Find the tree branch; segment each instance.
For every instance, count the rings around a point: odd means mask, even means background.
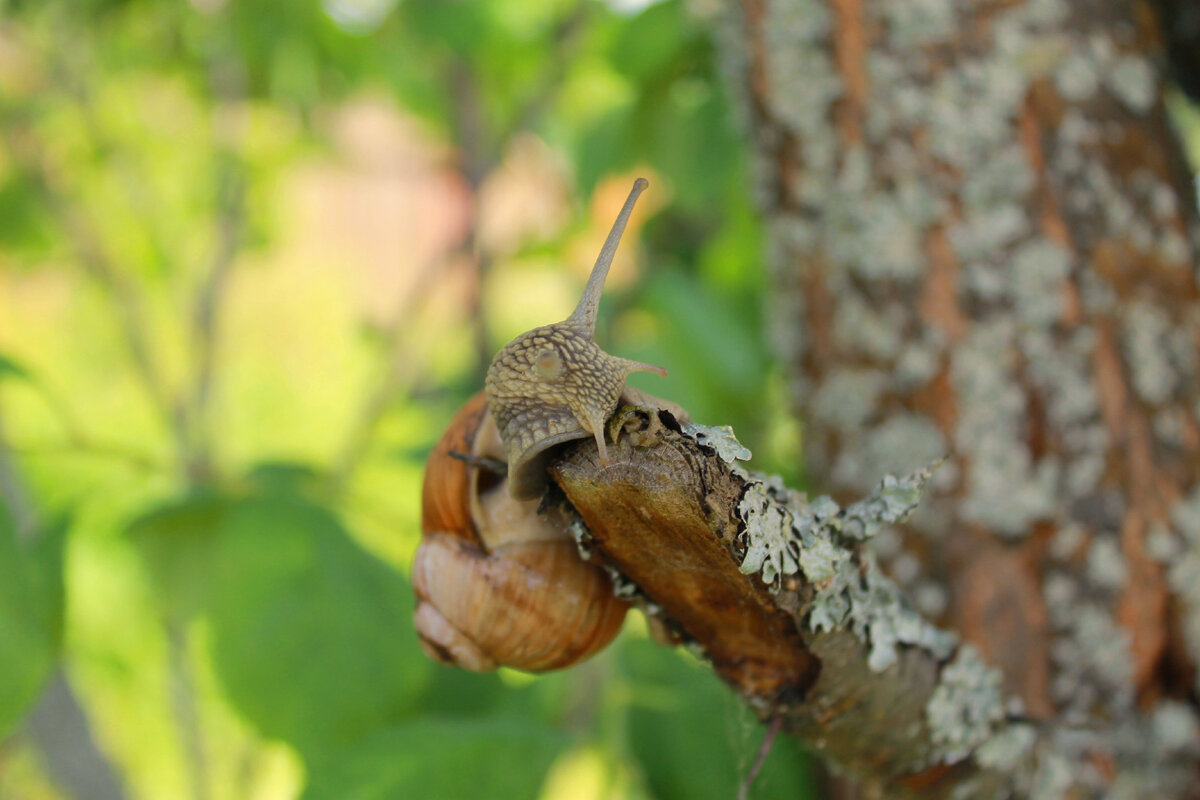
[[[644,609],[710,661],[715,671],[764,719],[780,716],[784,729],[889,798],[990,797],[1001,791],[1024,792],[1037,782],[1051,780],[1063,748],[1090,748],[1100,740],[1084,731],[1028,722],[1017,715],[1021,707],[1005,699],[999,674],[953,633],[939,629],[912,610],[895,584],[881,572],[867,543],[876,533],[912,514],[932,468],[903,479],[887,478],[863,500],[841,508],[827,496],[809,500],[775,479],[747,472],[735,460],[750,457],[727,430],[679,425],[667,412],[624,414],[626,434],[610,450],[611,463],[603,466],[590,439],[567,449],[550,466],[551,475],[585,524],[575,527],[581,552],[615,571],[620,592],[634,595]],[[1195,755],[1186,746],[1160,749],[1153,765],[1144,749],[1105,753],[1120,767],[1177,775],[1195,768]],[[1139,734],[1147,741],[1160,720],[1142,720]]]

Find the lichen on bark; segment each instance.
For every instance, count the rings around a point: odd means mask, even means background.
[[[742,0],[717,37],[755,160],[753,193],[766,222],[772,344],[793,375],[789,382],[813,476],[838,501],[862,495],[887,472],[902,474],[948,452],[920,514],[872,541],[880,566],[1001,670],[1003,694],[1019,696],[1040,734],[1027,749],[1022,791],[1046,798],[1069,788],[1084,797],[1129,793],[1182,796],[1183,775],[1200,775],[1195,753],[1146,750],[1161,708],[1196,717],[1193,698],[1200,651],[1197,543],[1187,510],[1200,488],[1200,227],[1194,187],[1166,116],[1158,31],[1145,5],[1129,0],[1029,0],[1001,4],[890,0]],[[802,572],[804,549],[790,558]]]

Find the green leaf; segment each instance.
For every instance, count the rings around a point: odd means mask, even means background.
[[[55,662],[61,633],[63,596],[62,587],[62,559],[67,526],[63,522],[48,527],[26,544],[19,541],[14,520],[4,505],[0,503],[0,741],[14,728],[39,693]]]
[[[664,322],[655,345],[660,353],[635,352],[627,357],[653,361],[655,357],[670,365],[672,380],[679,381],[683,390],[675,396],[696,398],[689,408],[694,418],[701,421],[716,419],[732,424],[743,435],[748,434],[742,425],[760,411],[757,405],[767,373],[769,359],[753,314],[745,314],[738,307],[736,295],[729,292],[721,294],[676,269],[663,268],[650,273],[643,293],[644,303]]]
[[[306,755],[345,745],[400,717],[418,701],[428,680],[430,665],[420,650],[412,627],[413,594],[400,574],[362,549],[328,511],[295,497],[281,494],[241,502],[223,519],[210,600],[216,670],[232,702],[263,734],[290,742]]]
[[[55,244],[55,231],[44,206],[39,200],[37,189],[32,183],[14,174],[6,176],[0,175],[0,243],[11,257],[14,251],[19,255],[35,256],[42,255]],[[11,259],[19,263],[20,259]]]
[[[207,602],[214,555],[221,523],[234,501],[224,496],[209,493],[188,496],[168,503],[148,512],[129,525],[126,534],[137,548],[149,573],[151,583],[168,618],[184,621],[203,610]]]
[[[265,494],[279,492],[311,497],[322,488],[321,475],[316,468],[309,464],[287,461],[263,461],[253,465],[247,472],[247,482]]]
[[[740,708],[728,689],[711,673],[678,653],[661,647],[648,640],[630,640],[622,650],[623,662],[633,682],[633,698],[627,719],[630,748],[639,762],[649,788],[656,800],[726,800],[737,795],[739,786],[755,760],[764,729],[747,710]],[[794,742],[785,736],[779,736],[748,796],[756,800],[771,798],[798,800],[818,796],[810,774],[812,761],[797,751]]]
[[[18,362],[0,353],[0,382],[6,378],[13,378],[32,382],[33,378],[32,374],[28,369]]]
[[[641,81],[657,78],[670,71],[682,51],[687,48],[689,37],[687,11],[681,2],[672,0],[651,5],[629,20],[621,29],[614,41],[609,56],[614,67],[626,75]]]
[[[562,735],[549,727],[511,720],[457,720],[419,719],[381,732],[316,769],[302,800],[461,800],[465,798],[487,798],[491,800],[528,800],[536,797],[550,764],[567,744]]]

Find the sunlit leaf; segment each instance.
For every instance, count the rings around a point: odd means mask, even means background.
[[[651,5],[632,18],[623,26],[610,51],[610,58],[616,69],[633,78],[640,80],[659,77],[669,69],[680,53],[689,43],[687,11],[683,4],[677,0],[670,0]]]
[[[28,251],[39,255],[52,246],[54,231],[43,204],[39,200],[36,190],[32,185],[11,175],[6,178],[0,174],[0,243],[8,250]]]
[[[38,531],[26,541],[20,541],[12,515],[0,501],[0,741],[4,738],[20,720],[37,695],[55,663],[62,622],[62,557],[67,527],[61,523]]]
[[[245,501],[224,518],[212,587],[211,615],[217,673],[236,707],[267,736],[284,739],[308,754],[351,742],[381,725],[400,719],[420,696],[429,676],[429,665],[412,630],[413,594],[404,578],[357,545],[330,513],[293,496],[279,494]]]
[[[0,353],[0,381],[8,378],[12,378],[30,381],[34,378],[27,368],[18,362]]]
[[[624,663],[635,688],[628,715],[628,734],[630,744],[656,800],[728,800],[736,795],[756,756],[764,728],[745,710],[741,708],[709,670],[686,662],[685,658],[648,640],[630,641],[622,651]],[[807,761],[800,757],[790,739],[780,737],[748,796],[757,800],[817,798]]]
[[[404,800],[411,797],[426,800],[462,800],[466,798],[487,798],[491,800],[528,800],[535,796],[553,759],[569,742],[555,730],[526,722],[499,719],[469,720],[418,719],[380,733],[332,759],[317,771],[301,800]]]
[[[182,498],[151,510],[130,524],[126,533],[137,546],[166,617],[182,620],[202,611],[207,603],[212,576],[213,560],[222,520],[233,504],[230,498],[214,493],[201,493]]]

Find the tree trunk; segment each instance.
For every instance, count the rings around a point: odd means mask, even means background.
[[[1183,797],[1197,785],[1196,665],[1200,652],[1200,223],[1192,180],[1165,112],[1160,35],[1149,5],[1130,0],[955,2],[932,0],[745,0],[722,24],[722,54],[756,157],[755,195],[768,225],[774,345],[792,374],[791,399],[805,423],[804,442],[814,482],[840,499],[864,493],[886,473],[907,473],[948,454],[915,518],[874,538],[874,555],[928,617],[955,629],[1003,676],[1003,687],[1043,735],[1023,790],[1038,796]]]

